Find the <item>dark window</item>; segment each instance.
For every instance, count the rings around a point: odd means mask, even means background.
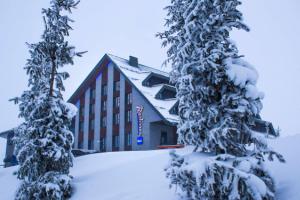
[[[102,95],[105,96],[107,95],[107,85],[103,85],[102,88]]]
[[[96,92],[95,88],[93,88],[89,89],[91,90],[90,97],[90,99],[95,99],[95,90]]]
[[[118,135],[114,135],[113,138],[113,147],[118,148],[119,146],[119,136]]]
[[[100,140],[100,150],[101,152],[105,152],[106,148],[106,138],[105,137],[101,137]]]
[[[118,125],[120,122],[120,115],[121,114],[117,113],[113,115],[113,120],[115,125]]]
[[[107,123],[107,120],[105,116],[103,117],[102,118],[102,127],[106,127]]]
[[[114,82],[114,91],[120,91],[120,83],[121,82],[118,81]]]
[[[166,145],[168,141],[167,140],[167,132],[161,132],[160,145]]]
[[[80,108],[80,115],[83,116],[84,116],[84,107],[82,105]]]
[[[90,104],[90,114],[94,114],[95,112],[95,104]]]
[[[89,124],[89,128],[90,130],[94,130],[94,125],[95,127],[94,120],[95,119],[91,119]]]
[[[125,115],[126,118],[126,122],[131,122],[132,120],[132,112],[133,111],[130,110],[126,111],[126,117]]]
[[[102,111],[106,111],[107,109],[107,103],[108,102],[104,101],[102,103]]]
[[[75,131],[75,125],[76,127],[75,123],[76,125],[75,120],[76,119],[75,116],[72,120],[71,127],[70,126],[70,130],[74,135]]]
[[[94,149],[94,144],[93,140],[89,139],[88,142],[88,149],[90,150]]]
[[[127,146],[131,146],[132,144],[132,134],[131,133],[127,133],[126,136],[126,144]]]
[[[127,93],[126,96],[126,104],[132,104],[132,93]]]
[[[82,141],[78,141],[78,149],[82,149],[83,147],[83,142]]]
[[[79,124],[79,131],[82,132],[84,131],[84,122],[82,120]]]

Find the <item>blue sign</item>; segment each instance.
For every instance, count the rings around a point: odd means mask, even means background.
[[[137,145],[142,145],[143,143],[143,136],[138,136],[137,139]]]

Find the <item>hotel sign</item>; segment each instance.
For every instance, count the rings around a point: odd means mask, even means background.
[[[137,142],[138,145],[142,145],[143,143],[142,128],[143,130],[143,108],[144,110],[143,106],[138,106],[136,107],[137,111],[137,123],[138,127]]]

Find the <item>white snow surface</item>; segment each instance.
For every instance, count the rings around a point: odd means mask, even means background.
[[[153,151],[143,151],[121,152],[106,153],[94,154],[77,158],[75,159],[74,168],[70,171],[74,177],[73,182],[74,192],[72,200],[85,200],[83,199],[95,200],[180,200],[175,193],[175,189],[169,189],[168,181],[163,170],[167,165],[169,160],[168,150],[155,150]],[[283,164],[278,162],[269,162],[266,164],[277,181],[277,196],[279,200],[300,200],[300,162],[299,158],[300,150],[300,134],[279,139],[271,142],[272,147],[283,154],[287,162]],[[0,169],[0,188],[1,200],[9,200],[13,199],[14,194],[19,182],[13,174],[17,167],[10,167],[12,168]],[[189,148],[175,150],[185,154]]]
[[[232,80],[235,85],[246,89],[246,97],[248,98],[255,99],[260,98],[258,99],[263,99],[264,97],[264,93],[259,91],[258,90],[255,85],[256,85],[258,78],[258,73],[254,67],[253,67],[248,63],[240,58],[235,59],[229,58],[225,60],[226,69],[227,67],[226,73],[230,80]]]

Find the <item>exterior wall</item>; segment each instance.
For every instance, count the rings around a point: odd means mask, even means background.
[[[162,129],[168,129],[167,133],[171,132],[172,126],[162,125],[158,127],[152,127],[153,123],[163,121],[161,117],[153,108],[145,98],[127,79],[112,62],[103,62],[101,65],[97,75],[90,78],[94,80],[88,80],[88,86],[86,86],[79,96],[76,105],[79,109],[75,121],[75,148],[79,147],[78,143],[82,142],[81,148],[86,149],[90,147],[95,150],[100,151],[105,151],[109,152],[113,151],[134,150],[141,150],[156,149],[160,140],[160,133]],[[138,124],[137,113],[137,106],[143,106],[143,126],[142,135],[144,140],[142,145],[137,145]],[[113,136],[119,136],[119,147],[113,147]],[[120,91],[114,91],[114,84],[116,81],[120,81]],[[114,98],[120,97],[120,107],[114,107]],[[114,114],[116,114],[119,113],[120,119],[119,124],[114,124]],[[131,92],[131,102],[127,102],[127,97]],[[105,95],[103,88],[104,84],[108,87]],[[131,112],[131,121],[127,119],[127,114]],[[103,126],[103,121],[106,117],[106,126]],[[95,97],[91,96],[93,89],[95,92]],[[106,109],[103,109],[103,103],[106,102]],[[129,138],[131,136],[131,144],[128,144]],[[92,128],[91,120],[94,120],[94,124]],[[105,138],[105,146],[103,146],[103,138]],[[83,124],[83,129],[79,126]],[[94,107],[93,111],[90,109]]]
[[[150,144],[150,139],[152,134],[150,131],[150,124],[151,122],[160,121],[162,120],[160,116],[154,111],[152,107],[145,99],[137,90],[137,89],[133,87],[132,90],[132,97],[133,101],[132,106],[132,133],[133,139],[132,146],[132,150],[146,150],[150,149],[151,145]],[[137,106],[142,106],[144,107],[143,114],[143,127],[142,132],[143,138],[144,140],[142,145],[137,145],[138,124],[137,123],[138,119],[137,118],[137,109],[136,111]]]
[[[106,151],[112,151],[112,141],[113,123],[113,92],[114,74],[114,67],[112,63],[111,62],[108,66],[108,73],[107,78],[108,76],[107,85],[107,121],[106,140]]]
[[[6,139],[7,140],[6,143],[6,152],[4,162],[4,167],[8,167],[16,165],[17,163],[16,157],[14,155],[14,147],[15,147],[12,141],[13,136],[14,138],[14,133],[13,131],[9,131],[7,134]]]
[[[102,74],[101,74],[97,77],[96,82],[95,93],[95,119],[94,124],[95,122],[94,133],[94,149],[98,151],[100,151],[100,128],[101,116],[101,98],[102,80]]]
[[[125,120],[125,135],[129,133],[131,134],[131,144],[129,145],[127,144],[127,140],[125,143],[124,150],[128,151],[132,150],[132,143],[133,139],[132,128],[132,120],[133,114],[132,114],[131,115],[131,121]],[[131,98],[132,96],[132,87],[130,83],[126,80],[125,81],[125,95],[126,99],[129,94],[131,94]],[[125,102],[125,112],[127,116],[127,112],[132,112],[132,102],[128,102]],[[125,78],[124,75],[123,77]],[[126,137],[125,140],[127,139]],[[132,100],[132,98],[130,99]]]
[[[90,88],[88,88],[85,93],[85,97],[84,114],[84,132],[83,143],[83,147],[84,149],[88,149],[88,145],[89,129],[89,116],[90,110],[89,112],[90,105],[89,107],[90,103]]]
[[[126,96],[125,89],[125,78],[121,73],[120,78],[120,112],[120,123],[119,127],[120,141],[120,149],[121,151],[125,150],[125,113],[125,94]]]
[[[74,148],[77,149],[78,149],[78,145],[79,131],[80,115],[80,101],[78,100],[76,104],[76,106],[78,110],[75,117],[75,129],[74,127],[75,132],[74,137],[75,137],[74,140]]]
[[[156,123],[156,122],[150,124],[151,137],[150,140],[150,149],[158,149],[156,148],[160,145],[161,135],[162,132],[166,132],[167,134],[167,143],[171,145],[173,145],[177,144],[177,137],[176,130],[176,126],[172,126],[161,123]]]

